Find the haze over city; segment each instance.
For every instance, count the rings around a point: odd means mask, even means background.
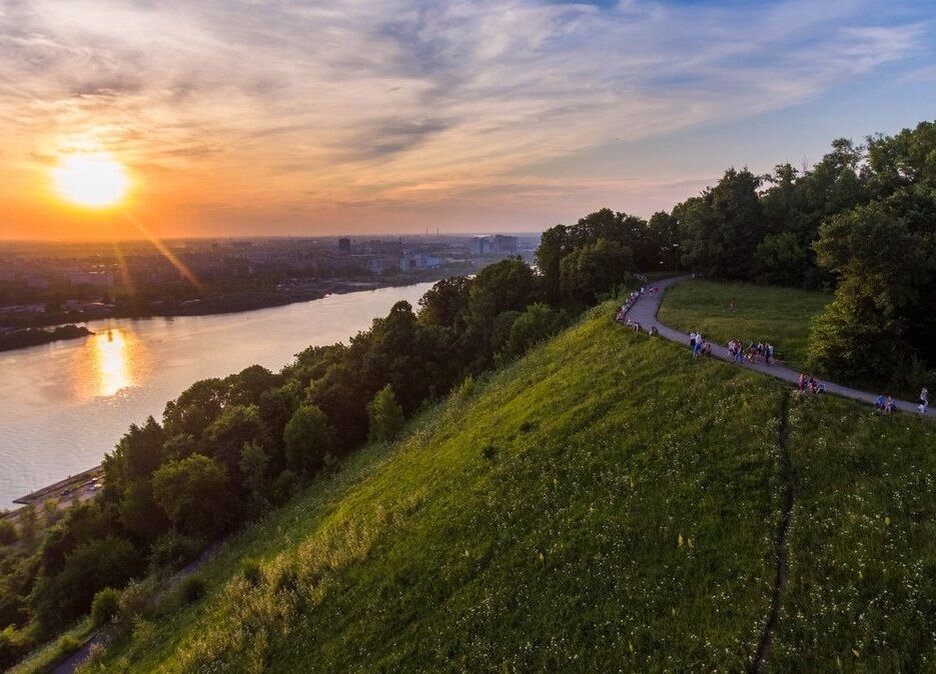
[[[0,202],[0,239],[83,239],[139,238],[143,226],[158,237],[346,234],[489,231],[538,231],[603,205],[644,216],[697,193],[732,165],[764,173],[783,160],[799,165],[819,159],[835,136],[894,132],[930,115],[936,103],[932,5],[921,0],[892,6],[860,0],[833,2],[545,2],[335,2],[325,6],[289,1],[269,6],[240,1],[177,3],[88,0],[8,0],[0,4]]]

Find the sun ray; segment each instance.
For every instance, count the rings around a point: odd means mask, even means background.
[[[144,236],[176,269],[180,274],[190,282],[200,292],[204,293],[204,287],[198,279],[174,253],[157,237],[133,214],[128,210],[125,209],[122,211],[125,216]]]

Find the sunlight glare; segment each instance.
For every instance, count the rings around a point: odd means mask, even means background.
[[[62,197],[71,203],[90,208],[102,208],[115,205],[125,197],[130,185],[130,181],[123,166],[107,154],[98,153],[94,154],[75,154],[63,157],[52,173],[53,180],[57,190]]]
[[[111,396],[123,389],[133,385],[133,381],[129,366],[128,345],[124,335],[119,328],[109,329],[105,334],[94,335],[93,341],[95,352],[95,368],[97,372],[98,384],[96,392],[98,396]]]

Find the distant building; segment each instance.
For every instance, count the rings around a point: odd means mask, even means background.
[[[352,246],[350,238],[340,238],[338,241],[338,249],[340,254],[345,255],[350,255],[352,251]]]
[[[517,237],[497,234],[497,235],[476,236],[471,239],[470,246],[470,252],[473,257],[502,256],[517,254]]]
[[[76,286],[89,286],[105,288],[113,288],[115,284],[115,276],[113,272],[107,271],[95,271],[72,270],[64,272],[65,277],[69,284]]]

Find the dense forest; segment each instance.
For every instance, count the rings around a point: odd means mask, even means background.
[[[647,220],[604,208],[569,226],[557,225],[544,232],[534,269],[515,257],[493,264],[473,277],[454,277],[437,282],[414,307],[402,301],[348,343],[307,349],[278,374],[256,365],[226,378],[199,381],[166,406],[162,417],[131,428],[104,461],[105,486],[99,499],[71,508],[63,517],[50,509],[43,536],[35,535],[37,511],[23,513],[29,531],[0,526],[0,666],[6,666],[89,611],[96,597],[109,597],[132,578],[165,575],[198,557],[209,544],[283,503],[315,475],[336,469],[343,457],[365,442],[394,440],[408,417],[479,373],[517,357],[570,323],[584,308],[620,290],[642,272],[693,270],[713,278],[834,290],[835,299],[813,327],[811,358],[816,371],[848,381],[924,382],[935,355],[933,297],[927,292],[936,270],[936,124],[926,123],[893,136],[869,138],[864,146],[840,139],[820,162],[805,172],[784,164],[766,177],[730,168],[714,187]]]

